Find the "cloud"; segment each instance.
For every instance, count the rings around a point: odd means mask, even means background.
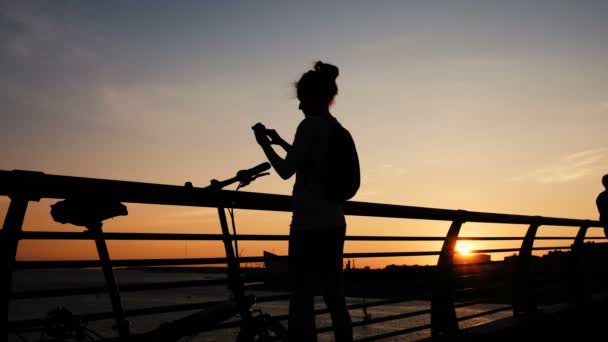
[[[537,169],[529,173],[512,179],[516,181],[522,181],[529,180],[543,184],[562,183],[574,181],[597,173],[601,173],[603,168],[605,170],[608,163],[608,148],[596,148],[577,152],[561,156],[558,160],[545,167]]]

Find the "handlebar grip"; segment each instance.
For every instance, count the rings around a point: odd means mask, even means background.
[[[269,170],[271,166],[270,163],[266,162],[264,162],[246,171],[252,175],[255,175],[263,172]]]
[[[271,165],[267,162],[260,164],[250,169],[241,170],[237,172],[236,177],[240,182],[244,182],[248,183],[254,176],[267,170],[270,169]]]

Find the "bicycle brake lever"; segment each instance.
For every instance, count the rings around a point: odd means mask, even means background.
[[[260,177],[266,176],[271,174],[268,172],[264,172],[252,176],[249,180],[245,181],[239,183],[239,188],[242,188],[248,185],[254,180]]]
[[[251,180],[244,182],[240,182],[238,188],[242,188],[250,184],[251,182]]]
[[[264,172],[253,176],[253,179],[257,179],[257,178],[265,176],[270,175],[270,172]]]

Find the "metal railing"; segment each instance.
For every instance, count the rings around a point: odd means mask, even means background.
[[[431,251],[345,253],[344,259],[425,256],[439,256],[431,282],[423,295],[398,297],[351,305],[350,309],[402,303],[415,299],[425,298],[431,301],[431,309],[374,318],[353,322],[353,327],[402,319],[419,315],[430,315],[430,324],[402,329],[364,338],[360,341],[370,341],[430,329],[433,337],[451,336],[459,334],[459,321],[510,310],[516,315],[536,311],[534,278],[531,269],[533,251],[572,249],[573,261],[569,266],[575,271],[580,261],[580,251],[589,228],[601,227],[598,221],[442,209],[360,202],[347,202],[344,207],[346,215],[386,218],[451,221],[446,237],[410,236],[347,236],[346,241],[444,241],[441,250]],[[101,266],[97,260],[82,260],[16,261],[16,254],[19,241],[29,239],[60,240],[93,240],[90,232],[21,231],[28,203],[42,199],[91,198],[105,198],[127,203],[180,206],[225,208],[229,205],[237,209],[286,212],[291,210],[290,196],[246,192],[222,191],[212,196],[202,189],[177,186],[51,175],[28,171],[0,171],[0,196],[8,196],[10,201],[1,235],[1,244],[5,266],[5,297],[7,309],[13,300],[102,293],[107,291],[106,287],[70,288],[13,292],[12,281],[14,269],[41,268],[76,268]],[[466,290],[457,290],[458,275],[454,260],[456,242],[460,239],[482,241],[522,241],[520,248],[500,248],[471,251],[475,253],[494,253],[517,252],[518,256],[512,285],[506,285],[513,292],[512,305],[457,318],[455,309],[492,301],[479,298],[467,301],[457,301],[457,296]],[[467,222],[528,225],[525,237],[459,237],[462,226]],[[104,240],[223,240],[221,234],[125,233],[103,233]],[[136,266],[226,264],[226,258],[181,258],[177,259],[138,259],[112,260],[112,267]],[[540,225],[579,228],[571,246],[533,247],[535,240],[573,240],[563,236],[536,237]],[[121,284],[121,292],[214,285],[225,283],[226,279],[165,282],[150,284]],[[127,317],[201,309],[214,303],[204,302],[152,307],[124,311]],[[7,321],[6,332],[43,324],[43,318],[14,321]],[[238,240],[259,241],[288,241],[286,235],[239,235]],[[114,318],[114,312],[99,312],[79,316],[88,321]],[[584,288],[573,283],[572,303],[585,299],[580,293]],[[272,295],[258,298],[258,302],[285,300],[287,295]],[[240,263],[263,262],[264,257],[240,257]],[[226,322],[215,328],[237,327],[239,322]],[[319,327],[318,332],[329,331],[330,327]],[[316,314],[324,314],[327,310],[316,310]],[[285,315],[276,318],[286,319]]]

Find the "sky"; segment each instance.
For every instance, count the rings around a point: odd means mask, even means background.
[[[301,118],[293,85],[318,59],[339,66],[338,93],[332,112],[354,135],[361,160],[362,188],[353,200],[440,208],[590,219],[596,219],[595,197],[603,190],[600,179],[608,170],[608,3],[604,1],[337,1],[322,2],[260,1],[52,1],[0,1],[0,170],[26,169],[55,174],[173,184],[207,185],[210,179],[230,178],[236,171],[264,162],[264,154],[256,144],[250,126],[260,121],[290,141]],[[206,209],[129,205],[130,215],[107,222],[107,231],[219,232],[214,212]],[[349,235],[443,235],[447,230],[446,223],[348,217]],[[144,243],[139,248],[112,243],[111,252],[114,257],[201,256],[222,250],[193,243]],[[289,214],[239,211],[236,218],[242,233],[288,233]],[[24,242],[19,250],[20,259],[95,258],[94,250],[79,242],[57,251],[46,242]],[[79,230],[51,222],[48,200],[31,204],[25,230]],[[290,194],[293,180],[283,181],[275,173],[252,184],[247,191]],[[523,235],[526,228],[465,224],[464,235]],[[421,244],[347,244],[347,251],[396,251],[428,247]],[[262,248],[283,252],[286,244],[245,246],[245,254],[258,255]],[[361,264],[379,265],[403,260],[366,260]],[[563,228],[546,233],[576,235],[576,230]],[[9,200],[0,198],[0,214],[4,215]]]

